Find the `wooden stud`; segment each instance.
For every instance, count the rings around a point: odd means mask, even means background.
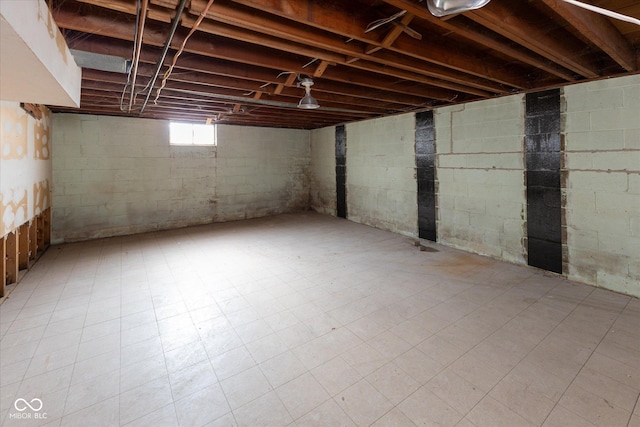
[[[45,250],[44,226],[45,221],[44,217],[44,213],[40,213],[37,217],[36,219],[37,223],[37,252],[39,253]]]
[[[29,224],[25,223],[19,227],[17,231],[18,235],[18,249],[19,270],[27,269],[29,265],[30,254],[29,233]]]
[[[18,279],[19,265],[18,242],[17,230],[8,234],[6,238],[6,260],[7,280],[7,284],[16,283]]]
[[[321,61],[321,62],[317,67],[313,75],[315,77],[321,77],[324,73],[329,65],[333,65],[330,62],[326,61]]]
[[[295,81],[296,81],[297,75],[298,74],[292,73],[287,77],[287,78],[284,84],[284,85],[288,87],[293,86]]]
[[[37,256],[37,222],[34,217],[29,225],[29,260],[34,260]]]
[[[278,84],[275,90],[274,91],[274,95],[280,95],[285,87],[284,84]]]
[[[6,247],[6,238],[2,237],[0,240],[0,297],[4,297],[6,293],[7,272]]]
[[[44,245],[45,247],[50,245],[51,239],[51,209],[49,208],[43,212],[44,219],[44,228],[43,232],[44,238]]]

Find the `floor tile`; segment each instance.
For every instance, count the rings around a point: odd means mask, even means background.
[[[257,366],[240,373],[230,378],[224,380],[220,383],[230,406],[234,410],[250,402],[272,390],[268,381]]]
[[[490,366],[471,354],[466,354],[451,364],[450,369],[457,374],[464,378],[471,383],[478,387],[479,390],[486,392],[492,389],[504,376],[506,372],[502,372]]]
[[[202,340],[208,355],[212,358],[244,345],[239,336],[234,329],[228,328],[217,332],[212,335],[208,335]]]
[[[294,419],[298,419],[330,398],[330,396],[311,373],[306,373],[282,385],[275,390],[278,396],[289,412]]]
[[[181,370],[199,362],[208,360],[208,356],[202,343],[199,340],[175,349],[167,351],[164,353],[167,369],[170,373]]]
[[[178,371],[169,373],[169,377],[173,398],[175,400],[179,400],[205,388],[212,386],[219,382],[209,361],[205,360]]]
[[[334,396],[361,380],[364,377],[359,373],[340,357],[337,357],[313,369],[311,372],[327,391],[330,395]]]
[[[175,402],[175,408],[178,420],[180,425],[189,426],[202,426],[219,418],[226,414],[230,411],[229,405],[219,384],[215,384],[199,391]]]
[[[369,425],[373,423],[394,407],[393,404],[365,380],[362,380],[336,395],[334,399],[351,419],[358,425]]]
[[[132,363],[127,364],[121,367],[120,376],[120,391],[123,392],[142,385],[159,378],[168,376],[163,353],[158,353],[158,354],[147,359]]]
[[[398,404],[418,389],[421,385],[394,363],[390,362],[366,377],[366,380],[388,399],[394,406]]]
[[[88,359],[107,353],[117,350],[121,348],[121,333],[115,333],[105,337],[80,343],[78,349],[76,359],[78,361]]]
[[[261,363],[288,350],[288,346],[282,341],[276,333],[271,334],[246,344],[246,346],[256,363]]]
[[[631,412],[615,405],[606,399],[576,385],[572,384],[561,399],[558,404],[564,408],[579,415],[595,425],[604,427],[623,426],[629,422]]]
[[[111,373],[120,369],[120,351],[117,350],[112,352],[101,355],[88,359],[83,360],[75,363],[71,384],[75,384],[85,382],[101,375]],[[117,377],[118,372],[114,373]]]
[[[577,427],[594,427],[595,425],[589,422],[582,417],[560,406],[556,406],[549,415],[542,426],[545,427],[564,427],[568,426]]]
[[[599,373],[588,368],[583,368],[573,381],[572,386],[577,386],[585,390],[588,390],[594,394],[604,399],[612,405],[617,406],[627,411],[632,412],[636,404],[640,390],[640,383],[637,383],[637,388],[630,387],[613,379],[606,375]],[[640,362],[638,368],[640,369]]]
[[[504,405],[491,397],[487,396],[476,406],[470,412],[467,417],[472,423],[479,427],[531,427],[535,425],[524,419]]]
[[[67,415],[62,418],[62,425],[70,427],[84,427],[89,425],[99,427],[110,427],[119,424],[119,401],[117,396],[105,400],[76,412]]]
[[[205,425],[212,426],[259,425],[456,425],[462,427],[537,425],[551,426],[640,426],[640,372],[637,361],[640,357],[640,304],[637,299],[546,275],[531,268],[503,263],[434,244],[440,252],[423,256],[405,237],[310,212],[57,246],[47,251],[0,309],[0,417],[6,417],[18,396],[41,397],[51,417],[39,423],[53,426],[82,425]],[[184,256],[190,259],[189,269],[184,268]]]
[[[152,381],[127,391],[120,394],[120,424],[126,424],[150,413],[169,404],[173,401],[169,379],[165,376]]]
[[[170,404],[143,416],[142,417],[127,424],[126,427],[146,427],[150,426],[159,427],[175,427],[178,423],[174,404]]]
[[[321,427],[330,426],[351,427],[355,427],[356,425],[343,410],[333,399],[329,399],[324,403],[297,420],[297,425],[303,427]]]
[[[417,425],[412,421],[403,413],[398,408],[394,408],[373,424],[371,425],[374,427],[412,427]]]
[[[386,358],[391,359],[399,356],[409,350],[412,346],[393,333],[388,331],[385,331],[367,342],[370,346]]]
[[[460,413],[430,391],[426,387],[422,387],[398,405],[398,409],[408,418],[417,425],[431,425],[454,426],[464,417]]]
[[[291,416],[283,404],[278,398],[275,392],[271,391],[251,402],[235,410],[234,411],[235,421],[238,427],[257,427],[286,426],[290,424],[293,420]]]
[[[461,414],[466,414],[485,396],[485,392],[481,391],[474,385],[455,373],[451,368],[443,371],[430,380],[424,387],[429,390]]]
[[[424,384],[440,372],[445,367],[416,348],[412,348],[412,349],[394,359],[394,363],[419,383]]]
[[[342,359],[344,360],[363,377],[373,372],[389,362],[390,358],[384,356],[368,344],[366,342],[355,347],[349,351],[341,355]]]
[[[296,357],[291,351],[287,351],[276,356],[260,364],[260,368],[268,380],[271,386],[275,388],[290,381],[308,371],[306,368]]]
[[[234,349],[210,359],[216,375],[220,381],[224,380],[233,376],[250,368],[255,367],[256,363],[255,361],[246,347],[242,346]]]
[[[233,414],[233,413],[230,412],[217,419],[206,424],[205,427],[239,427]]]
[[[75,412],[119,394],[119,376],[109,373],[94,378],[85,382],[71,385],[68,392],[64,412],[65,415]]]
[[[506,406],[519,415],[530,422],[535,425],[541,425],[555,406],[555,402],[541,394],[536,392],[525,385],[510,378],[505,378],[490,391],[489,395],[496,400]]]

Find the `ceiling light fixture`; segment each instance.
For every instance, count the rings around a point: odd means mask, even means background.
[[[437,17],[460,13],[480,8],[488,4],[490,0],[427,0],[427,5],[430,12]]]
[[[311,94],[311,87],[314,83],[312,79],[308,77],[305,77],[300,79],[298,83],[298,87],[302,86],[306,87],[305,88],[306,95],[299,101],[298,108],[303,109],[316,109],[320,107],[317,101]]]

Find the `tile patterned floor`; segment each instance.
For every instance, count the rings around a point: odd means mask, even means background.
[[[0,308],[0,416],[6,426],[291,426],[546,426],[640,426],[640,304],[639,300],[542,274],[537,271],[433,245],[439,252],[420,252],[408,238],[314,213],[305,213],[51,247]],[[16,398],[38,405],[38,397],[44,406],[39,412],[15,410]]]

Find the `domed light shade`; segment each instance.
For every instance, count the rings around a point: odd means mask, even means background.
[[[317,101],[311,94],[311,87],[313,84],[313,80],[310,78],[303,78],[299,83],[299,85],[304,86],[306,94],[303,98],[299,101],[298,108],[303,109],[316,109],[320,107]]]
[[[308,93],[299,101],[298,108],[305,109],[316,109],[320,107],[316,99]]]
[[[478,9],[488,4],[490,0],[428,0],[427,5],[430,12],[435,16],[440,17],[452,14],[460,13],[471,10]]]

